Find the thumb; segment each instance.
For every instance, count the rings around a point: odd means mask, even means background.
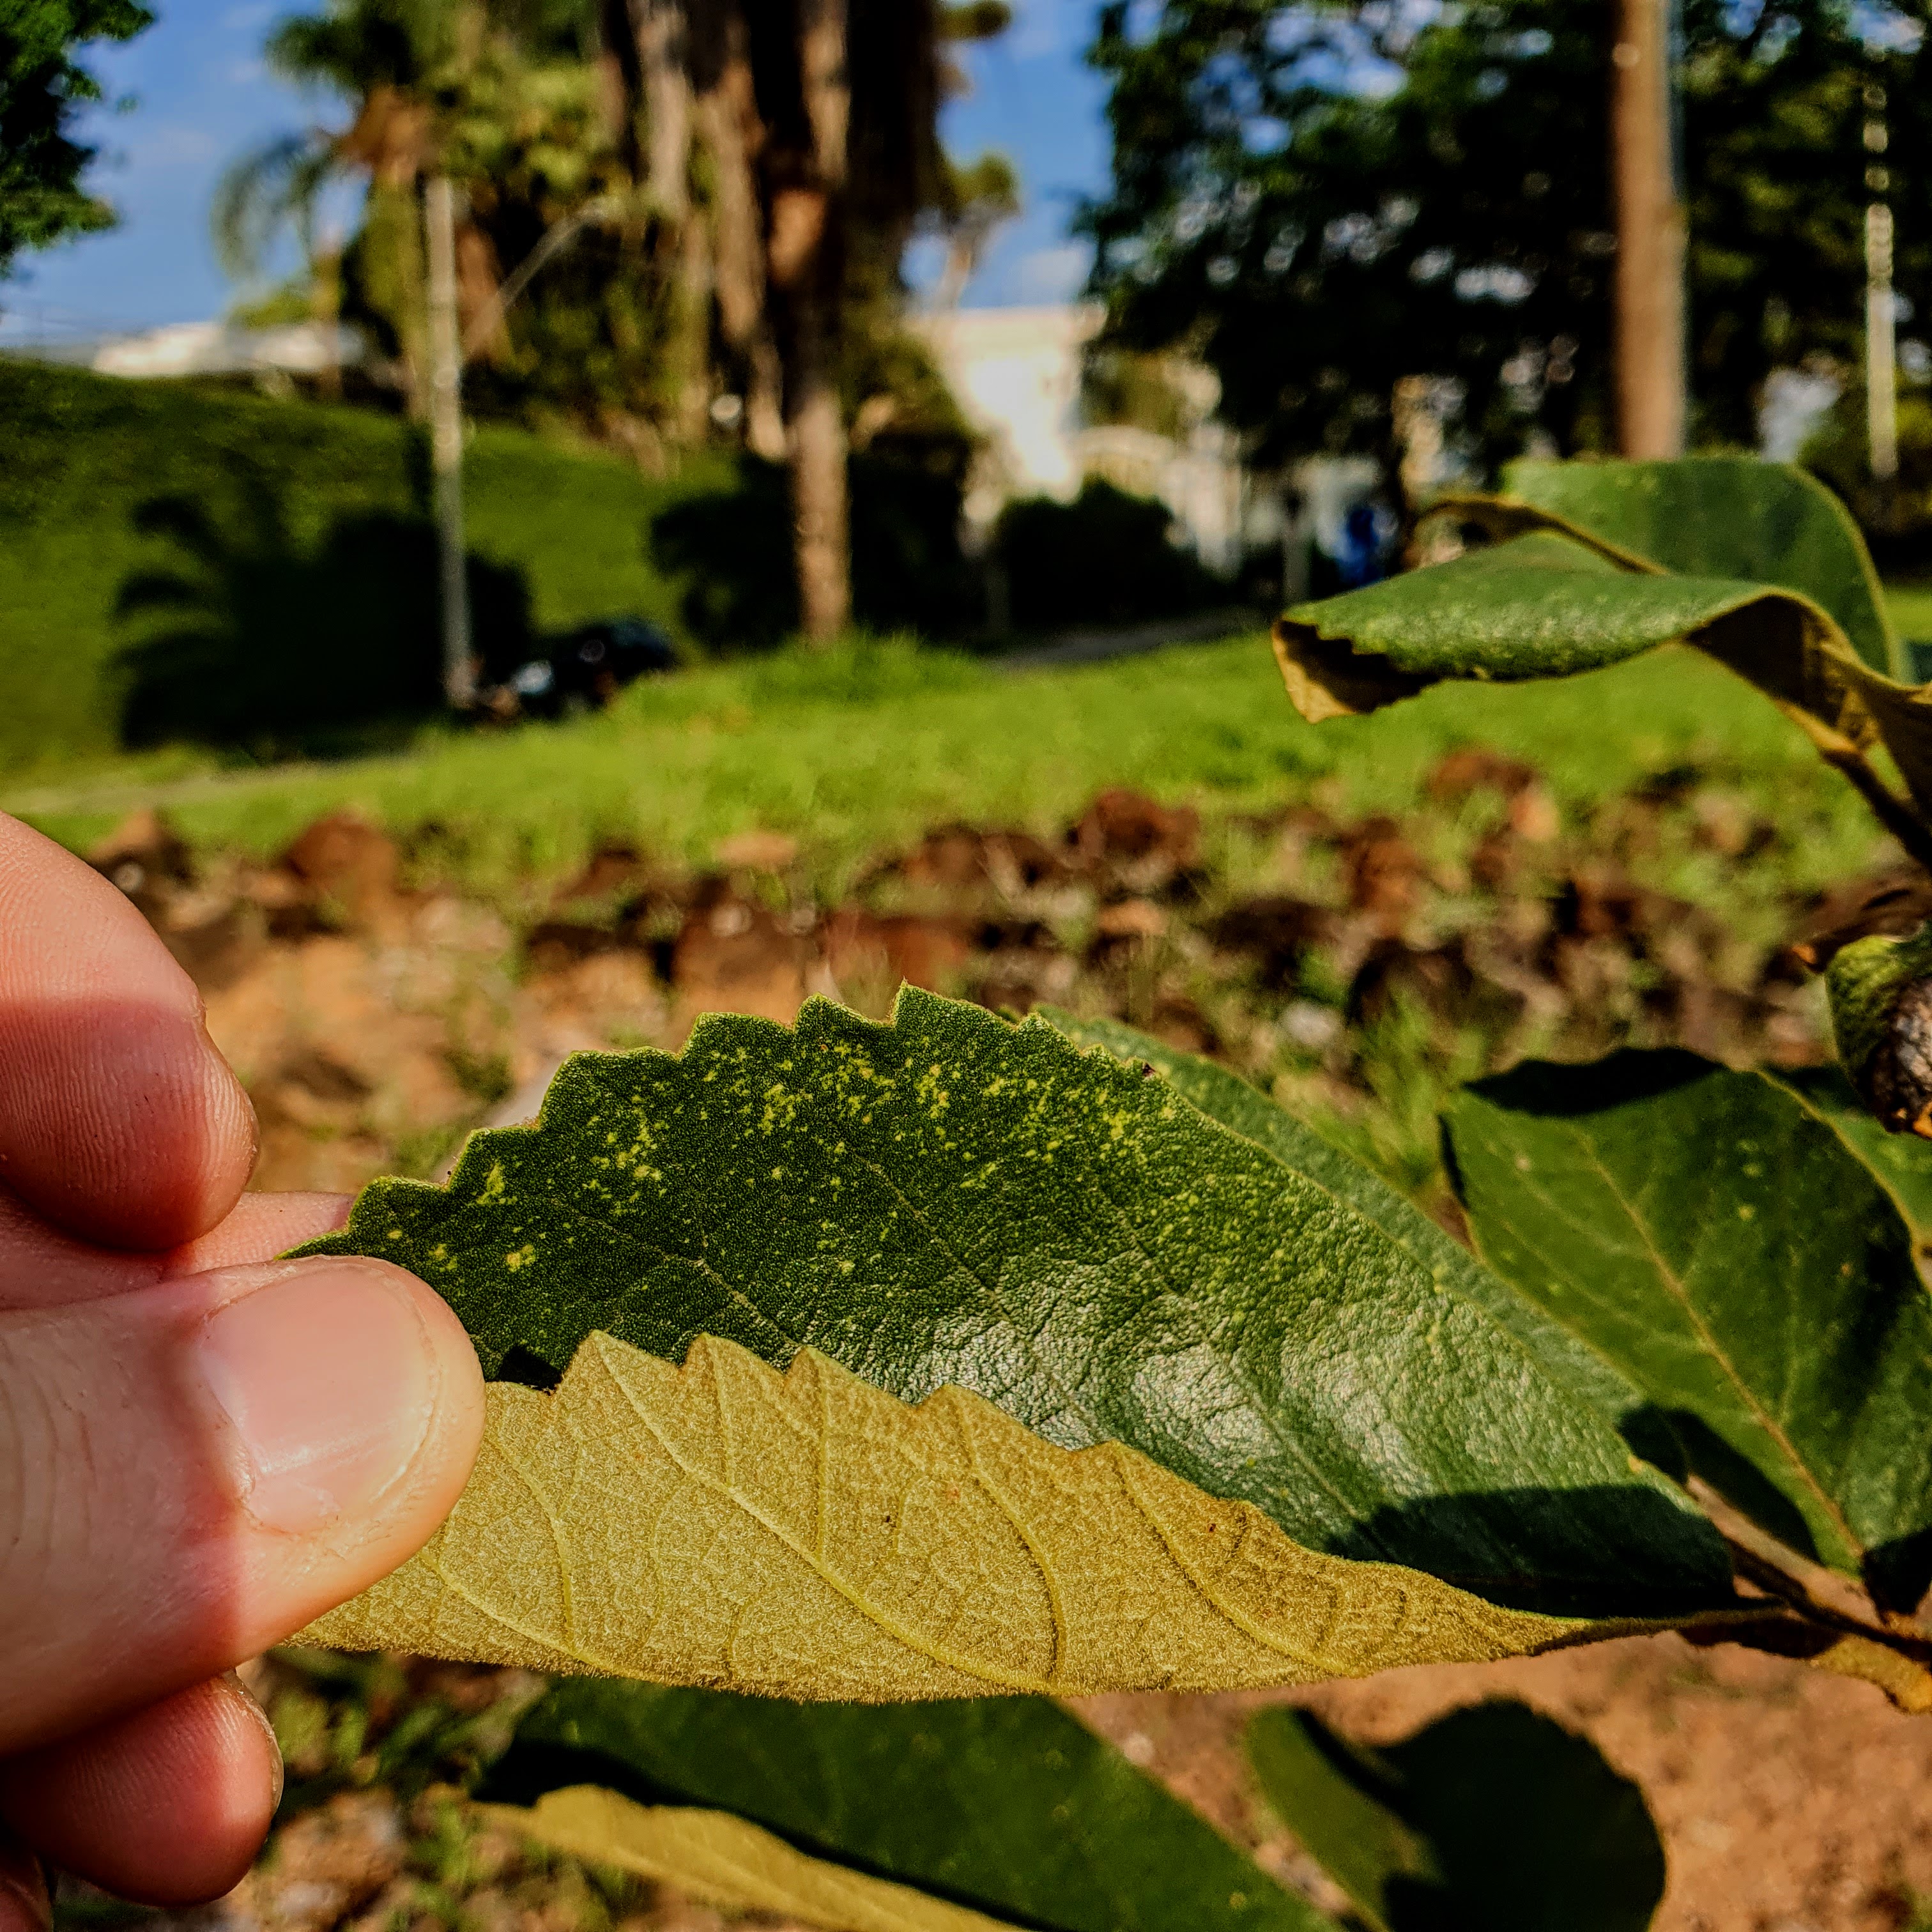
[[[10,1663],[0,1684],[0,1756],[204,1680],[280,1640],[396,1567],[425,1541],[456,1500],[481,1438],[482,1381],[470,1342],[449,1308],[413,1276],[380,1261],[318,1258],[203,1273],[93,1300],[0,1314],[0,1652]]]

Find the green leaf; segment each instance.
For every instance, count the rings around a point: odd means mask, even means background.
[[[1827,611],[1870,670],[1898,678],[1905,668],[1870,556],[1856,524],[1837,496],[1804,470],[1747,457],[1704,457],[1660,462],[1514,462],[1503,472],[1502,501],[1526,504],[1676,575],[1749,580],[1798,592]]]
[[[1292,700],[1312,721],[1374,710],[1446,679],[1506,681],[1570,674],[1618,662],[1666,642],[1684,641],[1707,652],[1765,692],[1842,765],[1876,742],[1889,750],[1921,810],[1932,807],[1932,693],[1886,676],[1897,653],[1861,549],[1848,548],[1843,512],[1819,486],[1769,465],[1722,461],[1676,465],[1519,465],[1511,498],[1448,500],[1448,506],[1504,540],[1459,558],[1286,613],[1276,628],[1275,647]]]
[[[1776,1080],[1669,1052],[1621,1054],[1589,1068],[1531,1064],[1464,1092],[1445,1116],[1455,1179],[1480,1248],[1491,1266],[1647,1391],[1652,1414],[1625,1423],[1667,1422],[1692,1471],[1767,1531],[1806,1557],[1864,1580],[1880,1604],[1910,1608],[1932,1573],[1932,1306],[1914,1263],[1912,1238],[1892,1196],[1826,1115]]]
[[[1582,1405],[1616,1418],[1628,1414],[1644,1399],[1634,1384],[1595,1350],[1548,1322],[1540,1310],[1376,1174],[1228,1070],[1108,1018],[1082,1019],[1051,1007],[1040,1007],[1040,1016],[1081,1046],[1102,1047],[1127,1064],[1151,1065],[1201,1112],[1266,1150],[1285,1166],[1312,1178],[1372,1223],[1459,1299],[1486,1310],[1500,1325],[1515,1334]]]
[[[1024,1697],[872,1707],[808,1705],[629,1684],[579,1682],[562,1684],[524,1718],[511,1750],[493,1771],[487,1796],[522,1804],[560,1786],[594,1782],[646,1803],[700,1804],[748,1819],[801,1850],[1000,1917],[1059,1932],[1312,1932],[1331,1922],[1283,1888],[1156,1783],[1052,1702]]]
[[[1666,1877],[1664,1851],[1639,1788],[1612,1771],[1589,1742],[1520,1704],[1496,1701],[1450,1713],[1400,1744],[1374,1750],[1342,1740],[1309,1714],[1286,1708],[1264,1711],[1250,1723],[1246,1740],[1250,1759],[1268,1803],[1342,1887],[1368,1925],[1385,1932],[1643,1932],[1660,1900]]]
[[[1535,530],[1440,563],[1289,611],[1277,628],[1276,646],[1298,707],[1312,719],[1373,710],[1448,677],[1502,682],[1567,675],[1613,664],[1778,595],[1744,581],[1662,576],[1631,571],[1567,534]]]
[[[1210,1121],[1164,1082],[1074,1048],[1042,1022],[1012,1027],[981,1010],[908,990],[888,1026],[810,1002],[794,1031],[737,1016],[701,1021],[682,1055],[579,1056],[557,1076],[537,1127],[477,1135],[446,1188],[382,1180],[364,1191],[346,1229],[310,1251],[378,1255],[412,1268],[448,1297],[494,1373],[505,1361],[545,1382],[598,1329],[675,1364],[700,1334],[726,1339],[782,1367],[806,1345],[906,1402],[954,1384],[1067,1448],[1118,1442],[1214,1496],[1250,1502],[1306,1550],[1406,1564],[1503,1604],[1598,1615],[1676,1612],[1726,1601],[1729,1570],[1718,1539],[1632,1457],[1606,1415],[1579,1392],[1574,1345],[1532,1309],[1502,1312],[1389,1234],[1326,1181]]]
[[[1842,1070],[1834,1066],[1768,1072],[1767,1076],[1793,1091],[1840,1136],[1856,1156],[1869,1167],[1888,1190],[1912,1232],[1915,1246],[1922,1260],[1932,1252],[1932,1144],[1916,1136],[1892,1133],[1880,1124],[1858,1096]]]

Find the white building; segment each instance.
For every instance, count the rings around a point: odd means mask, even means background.
[[[139,332],[24,342],[15,352],[37,359],[84,367],[100,374],[136,378],[175,377],[206,374],[311,375],[359,364],[368,351],[358,332],[339,325],[332,332],[311,322],[254,330],[216,320],[167,325]]]
[[[984,533],[1008,500],[1033,494],[1070,500],[1089,476],[1166,504],[1186,543],[1209,568],[1232,576],[1247,544],[1270,540],[1279,530],[1279,512],[1271,494],[1255,490],[1240,467],[1232,434],[1212,419],[1219,388],[1207,370],[1178,364],[1173,373],[1184,394],[1192,425],[1178,440],[1124,424],[1088,424],[1081,410],[1084,355],[1103,320],[1096,304],[928,311],[911,320],[969,422],[987,442],[964,506],[969,525]]]

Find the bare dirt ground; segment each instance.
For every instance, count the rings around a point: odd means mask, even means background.
[[[1346,1735],[1370,1744],[1396,1742],[1450,1710],[1492,1697],[1520,1700],[1589,1738],[1614,1768],[1640,1786],[1666,1846],[1668,1879],[1656,1932],[1893,1932],[1922,1924],[1932,1892],[1932,1723],[1896,1712],[1876,1689],[1730,1647],[1702,1650],[1665,1635],[1489,1666],[1417,1668],[1296,1694],[1291,1698]],[[1343,1902],[1298,1847],[1255,1803],[1239,1755],[1240,1724],[1265,1698],[1115,1696],[1085,1701],[1082,1714],[1226,1831],[1278,1876],[1334,1908]]]
[[[1534,772],[1478,752],[1456,754],[1431,782],[1436,829],[1383,818],[1342,824],[1310,802],[1229,828],[1128,794],[1107,794],[1060,837],[952,826],[880,860],[836,905],[814,901],[789,839],[764,832],[733,841],[704,878],[670,878],[622,845],[507,908],[436,887],[412,855],[352,817],[319,820],[272,866],[190,851],[151,814],[131,820],[91,856],[147,915],[203,988],[212,1033],[249,1084],[262,1127],[257,1186],[353,1189],[377,1172],[436,1172],[478,1121],[528,1118],[557,1059],[579,1048],[676,1046],[700,1011],[735,1010],[787,1021],[814,992],[882,1014],[902,978],[1020,1012],[1041,999],[1118,1014],[1190,1049],[1214,1053],[1318,1114],[1454,1225],[1454,1208],[1431,1175],[1434,1096],[1442,1084],[1534,1049],[1581,1055],[1634,1039],[1796,1064],[1823,1057],[1816,1003],[1783,942],[1810,923],[1922,916],[1924,884],[1910,877],[1857,882],[1832,906],[1757,893],[1750,917],[1724,918],[1644,882],[1644,856],[1677,845],[1747,864],[1778,835],[1696,788],[1624,800],[1567,836]],[[1520,1699],[1586,1735],[1645,1792],[1669,1856],[1662,1932],[1888,1932],[1932,1924],[1932,1720],[1900,1716],[1876,1690],[1767,1658],[1662,1636],[1493,1666],[1410,1670],[1295,1697],[1348,1736],[1393,1742],[1450,1708],[1491,1696]],[[518,1674],[389,1664],[337,1681],[271,1659],[256,1674],[290,1760],[290,1804],[262,1863],[232,1898],[184,1918],[232,1932],[603,1931],[715,1927],[716,1914],[532,1853],[464,1812],[460,1779],[535,1687]],[[1255,1698],[1118,1696],[1088,1700],[1082,1714],[1290,1883],[1334,1909],[1334,1887],[1252,1798],[1238,1742]],[[75,1892],[62,1908],[70,1921],[112,1916],[109,1902]],[[1888,912],[1858,914],[1880,886],[1894,891]]]

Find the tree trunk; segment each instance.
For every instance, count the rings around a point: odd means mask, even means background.
[[[822,647],[848,628],[852,616],[847,442],[838,382],[850,93],[847,73],[846,0],[798,0],[800,73],[810,147],[796,183],[773,196],[770,217],[770,279],[785,300],[785,401],[801,622],[807,640]]]
[[[428,242],[429,384],[435,518],[437,529],[442,620],[443,679],[446,698],[453,710],[466,711],[475,704],[476,688],[468,607],[462,488],[461,357],[458,320],[454,190],[448,177],[438,174],[424,184],[424,213]]]
[[[851,612],[846,434],[832,356],[816,316],[799,319],[788,389],[790,483],[802,628],[814,646],[830,644],[850,626]]]
[[[318,333],[322,358],[317,376],[318,392],[328,399],[339,399],[343,388],[339,344],[342,284],[342,249],[334,243],[326,242],[314,250],[310,270],[310,314]]]
[[[692,24],[686,0],[630,0],[637,77],[644,124],[644,172],[647,194],[658,224],[657,259],[671,292],[672,316],[664,364],[670,409],[679,440],[688,445],[702,440],[710,398],[710,264],[705,238],[691,203],[690,170],[692,131]]]
[[[1882,159],[1890,145],[1885,91],[1869,83],[1864,91],[1865,119],[1862,136],[1868,158],[1865,184],[1872,197],[1865,208],[1865,259],[1867,273],[1865,362],[1869,466],[1874,479],[1883,484],[1894,482],[1898,470],[1896,317],[1893,284],[1894,233],[1893,210],[1885,197],[1891,190],[1890,170]]]
[[[424,240],[421,206],[414,184],[394,184],[378,176],[372,183],[367,203],[364,226],[365,291],[371,308],[390,325],[396,342],[400,381],[410,420],[424,423],[429,412],[428,356],[425,314]]]
[[[1620,452],[1633,459],[1676,458],[1684,452],[1686,407],[1684,265],[1687,222],[1677,182],[1672,113],[1671,0],[1618,0],[1611,80],[1612,174],[1616,229],[1614,330],[1617,418]]]
[[[688,168],[691,124],[691,92],[688,75],[688,28],[682,0],[632,0],[645,123],[646,188],[660,214],[668,223],[681,225],[689,211]]]
[[[755,454],[772,462],[782,460],[786,448],[780,363],[767,310],[764,226],[755,164],[766,139],[756,105],[746,24],[740,8],[730,0],[708,0],[694,22],[691,42],[694,122],[711,163],[711,272],[722,334],[745,367],[746,444]]]

